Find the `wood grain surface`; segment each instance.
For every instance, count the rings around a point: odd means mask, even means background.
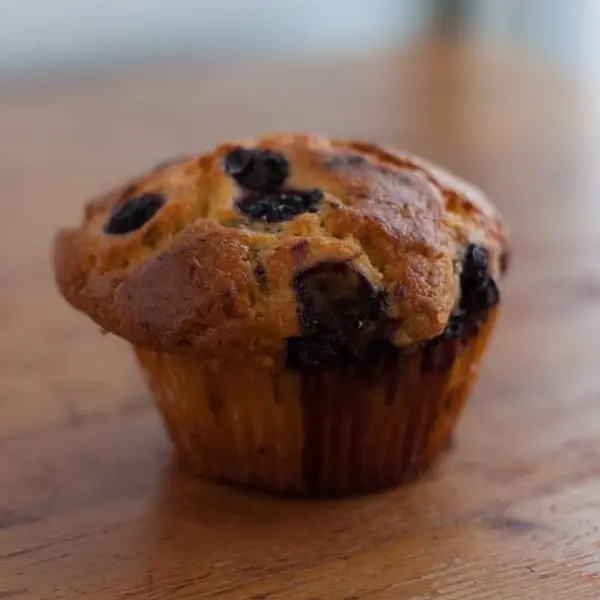
[[[504,55],[462,45],[438,43],[421,46],[398,57],[287,65],[225,64],[107,73],[36,83],[0,92],[0,599],[183,599],[200,598],[271,600],[482,599],[596,599],[600,597],[600,96],[590,85]],[[386,141],[427,155],[482,185],[505,211],[513,226],[514,262],[504,295],[504,314],[477,388],[459,428],[454,450],[421,482],[387,493],[333,502],[287,500],[202,482],[173,464],[170,447],[124,342],[98,333],[88,320],[68,308],[53,289],[49,260],[49,244],[57,226],[77,220],[84,199],[169,156],[204,148],[223,138],[281,129],[307,130]]]

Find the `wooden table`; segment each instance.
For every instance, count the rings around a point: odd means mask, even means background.
[[[386,60],[322,61],[315,65],[240,64],[187,66],[43,82],[0,91],[0,598],[187,599],[196,598],[307,599],[596,599],[600,597],[600,97],[584,82],[557,75],[514,58],[460,45],[438,43],[423,46]],[[49,265],[49,242],[58,225],[77,220],[83,199],[170,155],[210,146],[221,138],[277,129],[304,129],[383,140],[423,153],[483,185],[504,209],[514,229],[514,268],[505,291],[505,309],[499,331],[450,455],[422,482],[388,493],[333,502],[285,500],[202,482],[174,465],[166,438],[124,342],[100,335],[87,319],[70,310],[54,291]]]

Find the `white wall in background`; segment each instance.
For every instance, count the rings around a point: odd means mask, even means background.
[[[476,35],[485,39],[512,40],[516,37],[518,26],[519,14],[522,9],[523,4],[523,0],[469,0],[468,4],[469,22],[470,28]]]
[[[575,70],[594,68],[600,72],[600,0],[470,0],[469,5],[471,30],[479,37],[488,40],[511,43],[518,49],[524,49],[553,60]]]
[[[274,55],[301,52],[368,52],[402,40],[418,31],[425,18],[427,0],[53,0],[0,0],[0,76],[48,68],[79,66],[125,60],[199,54],[203,52],[266,52]]]
[[[580,33],[580,42],[582,58],[584,65],[596,75],[600,75],[600,0],[582,0],[584,5],[583,10],[582,27]]]

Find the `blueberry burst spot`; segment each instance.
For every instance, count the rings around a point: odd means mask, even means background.
[[[310,190],[283,190],[279,192],[267,193],[254,193],[246,194],[236,202],[237,209],[244,215],[250,219],[272,223],[287,221],[302,213],[311,212],[316,212],[318,204],[323,198],[323,192],[317,188]]]
[[[302,336],[287,339],[287,360],[291,367],[312,370],[321,370],[334,367],[341,367],[372,360],[386,345],[382,338],[382,326],[385,319],[385,295],[373,288],[370,282],[348,264],[327,262],[320,264],[299,274],[294,281]]]
[[[488,254],[486,250],[471,243],[466,248],[462,258],[462,268],[460,278],[461,298],[459,304],[454,310],[443,333],[427,342],[423,356],[422,368],[423,372],[429,372],[449,369],[453,364],[460,347],[460,341],[465,340],[476,334],[480,325],[487,317],[489,309],[499,301],[499,292],[495,282],[489,274]]]
[[[486,250],[473,244],[469,244],[465,249],[462,260],[462,269],[460,277],[460,285],[461,295],[460,302],[451,315],[445,330],[440,338],[452,339],[460,337],[464,332],[466,325],[471,321],[475,326],[478,321],[484,320],[487,316],[487,311],[499,302],[499,290],[494,280],[489,273],[488,254]]]
[[[116,235],[129,233],[139,229],[155,215],[165,203],[165,199],[162,195],[155,193],[146,193],[129,199],[114,209],[104,227],[104,232],[108,234]]]
[[[249,149],[241,147],[236,147],[225,156],[223,167],[226,173],[234,179],[242,189],[258,192],[273,192],[282,186],[289,174],[289,165],[283,154],[260,149]]]
[[[467,246],[463,259],[463,266],[460,279],[461,295],[461,300],[460,304],[462,309],[470,313],[487,310],[499,302],[499,292],[495,282],[489,274],[488,254],[486,250],[473,244]]]

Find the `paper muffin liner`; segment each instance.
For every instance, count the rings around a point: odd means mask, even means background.
[[[152,389],[169,433],[181,457],[197,472],[205,476],[274,491],[315,495],[334,495],[373,491],[413,479],[433,463],[447,444],[466,400],[496,317],[495,307],[484,322],[468,324],[460,337],[453,339],[440,338],[407,351],[394,351],[376,363],[318,373],[289,369],[283,359],[265,367],[250,359],[227,363],[203,360],[192,355],[171,354],[136,348],[136,355]]]

